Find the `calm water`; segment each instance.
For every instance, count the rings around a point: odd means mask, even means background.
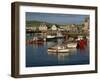
[[[52,53],[47,51],[48,47],[51,47],[57,45],[58,43],[54,41],[48,41],[50,42],[45,42],[42,44],[36,45],[38,44],[27,44],[26,47],[26,67],[34,67],[38,66],[36,67],[43,66],[51,66],[66,65],[76,65],[85,64],[89,64],[89,49],[87,45],[86,49],[82,50],[78,49],[75,49],[68,53]],[[63,41],[63,38],[62,40],[58,40],[59,42],[60,45],[62,43],[59,41]],[[27,39],[31,38],[29,37],[31,36],[27,36]]]

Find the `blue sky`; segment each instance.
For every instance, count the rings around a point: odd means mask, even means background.
[[[39,21],[51,23],[58,24],[79,24],[83,22],[86,17],[89,17],[89,15],[83,15],[69,14],[60,14],[46,13],[36,13],[30,12],[26,12],[26,20],[29,21]]]

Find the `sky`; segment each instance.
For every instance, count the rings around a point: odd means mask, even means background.
[[[30,12],[26,12],[26,21],[38,21],[51,23],[58,24],[79,24],[83,22],[86,17],[89,17],[89,15],[83,15],[69,14],[62,14],[48,13],[38,13]]]

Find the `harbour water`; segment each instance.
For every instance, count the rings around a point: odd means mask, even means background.
[[[77,48],[72,49],[72,50],[71,52],[61,53],[48,52],[48,48],[62,43],[63,41],[63,39],[57,39],[57,41],[54,40],[56,39],[52,39],[51,41],[44,42],[40,44],[26,44],[26,67],[34,67],[49,66],[55,66],[70,65],[78,65],[89,64],[89,46],[87,45],[85,49],[75,49]],[[29,35],[27,35],[27,40],[32,38],[32,34],[31,36]],[[59,42],[59,43],[57,42],[58,40]]]

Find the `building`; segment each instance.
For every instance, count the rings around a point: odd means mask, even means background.
[[[88,33],[89,31],[89,18],[85,18],[84,23],[83,21],[83,25],[84,25],[82,29],[84,33]]]
[[[64,29],[65,29],[65,31],[69,32],[71,30],[70,25],[66,25]]]
[[[45,23],[42,23],[39,27],[39,31],[47,31],[48,28],[47,27]]]
[[[57,30],[57,26],[56,25],[52,25],[51,29],[52,31],[56,31]]]
[[[77,26],[74,24],[72,24],[71,27],[71,32],[78,32]]]

